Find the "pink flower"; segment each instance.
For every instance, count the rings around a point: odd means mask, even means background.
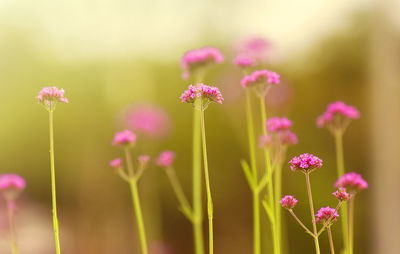
[[[58,88],[54,86],[55,87],[45,87],[40,91],[38,97],[37,95],[38,103],[43,105],[49,109],[49,110],[53,110],[55,106],[56,102],[68,103],[68,99],[64,97],[64,93],[65,93],[64,89],[58,89]]]
[[[258,144],[259,148],[264,148],[268,146],[272,145],[272,137],[269,133],[267,136],[263,135],[260,136],[258,140]]]
[[[120,158],[116,158],[112,160],[109,163],[110,166],[116,170],[117,170],[121,169],[122,165],[122,159]]]
[[[322,168],[322,160],[316,156],[313,155],[308,153],[303,153],[305,154],[302,154],[297,157],[296,156],[292,158],[289,162],[291,170],[295,172],[296,171],[301,170],[306,173],[310,172],[318,168]]]
[[[169,150],[168,150],[161,152],[157,159],[156,160],[156,164],[161,167],[167,167],[171,166],[174,161],[176,156],[174,152]]]
[[[317,119],[317,126],[320,128],[327,126],[336,129],[344,129],[347,125],[349,120],[356,119],[360,118],[360,113],[355,107],[347,105],[341,101],[336,102],[332,103],[327,106],[327,110],[321,115]]]
[[[197,98],[202,98],[206,100],[206,103],[211,102],[222,104],[223,99],[222,95],[217,87],[208,86],[204,84],[200,83],[195,86],[191,85],[189,85],[188,90],[184,91],[180,98],[182,102],[190,103],[194,103]]]
[[[4,195],[6,199],[11,201],[12,200],[16,199],[20,192],[26,187],[26,183],[24,179],[20,176],[16,174],[4,174],[0,175],[0,190]]]
[[[298,143],[298,139],[295,133],[292,132],[288,130],[289,131],[278,132],[277,134],[281,143],[281,144],[286,145],[294,145]]]
[[[281,118],[277,117],[270,117],[266,122],[266,127],[268,132],[273,132],[284,131],[290,129],[292,125],[292,122],[288,119],[285,117]]]
[[[257,85],[261,85],[278,84],[280,83],[280,75],[275,72],[264,69],[262,70],[257,70],[246,76],[242,78],[241,83],[241,84],[244,88]]]
[[[324,207],[319,209],[316,215],[315,214],[316,220],[314,220],[318,223],[319,222],[324,223],[328,220],[330,219],[331,223],[330,224],[336,221],[336,218],[339,216],[335,209],[328,206],[329,207]]]
[[[247,40],[246,40],[239,45],[238,50],[239,52],[243,52],[257,59],[262,60],[262,58],[264,58],[267,48],[270,46],[270,42],[263,38],[259,37],[255,37]]]
[[[249,56],[245,54],[240,54],[236,56],[234,60],[234,64],[241,68],[245,68],[253,66],[255,64],[255,60]]]
[[[342,187],[340,188],[345,188],[351,192],[355,192],[364,190],[364,189],[368,188],[368,183],[363,179],[361,175],[354,172],[349,172],[351,173],[347,173],[342,176],[336,181],[335,186],[337,188]]]
[[[219,63],[223,62],[224,58],[222,54],[217,48],[213,47],[203,47],[203,48],[191,50],[191,51],[186,52],[182,58],[181,62],[181,66],[183,70],[183,78],[185,79],[189,78],[191,72],[192,72],[200,68],[213,63]]]
[[[268,146],[274,146],[285,145],[289,146],[294,145],[298,143],[298,139],[295,133],[292,132],[288,130],[286,131],[281,131],[274,133],[266,135],[268,136],[262,135],[260,136],[258,142],[259,140],[258,144],[260,148],[264,148]]]
[[[130,108],[126,114],[125,118],[127,123],[130,129],[134,130],[135,132],[142,133],[152,138],[161,138],[166,136],[169,132],[171,128],[171,120],[168,114],[164,109],[151,104],[145,104]]]
[[[136,140],[136,136],[132,131],[128,130],[126,130],[119,132],[115,133],[114,140],[113,138],[112,145],[115,146],[128,145],[132,145],[134,144]]]
[[[293,197],[295,196],[287,195],[285,196],[279,201],[281,204],[283,208],[289,209],[293,209],[296,205],[298,201],[298,200]]]
[[[143,168],[145,168],[150,160],[150,156],[148,155],[140,155],[139,157],[138,155],[138,159],[139,165]]]
[[[345,188],[338,188],[338,190],[336,190],[336,191],[332,193],[339,201],[346,201],[350,199],[350,195],[347,193]]]

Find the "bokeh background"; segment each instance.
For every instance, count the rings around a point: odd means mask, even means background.
[[[18,240],[23,254],[55,253],[52,227],[47,113],[34,99],[43,86],[54,85],[64,89],[71,104],[58,106],[55,115],[55,133],[57,188],[62,247],[65,253],[107,254],[139,253],[128,188],[108,166],[108,160],[121,155],[121,151],[110,146],[113,133],[126,127],[125,115],[135,106],[152,105],[169,115],[168,130],[160,137],[149,137],[140,133],[134,155],[149,154],[155,157],[162,149],[171,149],[177,152],[176,169],[189,198],[191,194],[191,106],[180,103],[178,98],[189,82],[181,80],[180,59],[186,50],[207,45],[220,47],[226,57],[225,63],[212,69],[206,76],[206,82],[220,87],[225,98],[224,105],[210,105],[206,117],[210,166],[215,208],[215,253],[247,254],[252,252],[252,226],[251,195],[238,160],[248,157],[247,150],[243,91],[239,84],[241,73],[232,63],[236,45],[242,40],[256,36],[265,38],[270,42],[264,67],[281,73],[283,84],[272,91],[268,99],[268,114],[290,117],[301,142],[289,150],[288,157],[304,152],[314,153],[324,160],[324,167],[313,174],[312,181],[316,207],[336,204],[331,194],[336,176],[336,167],[333,139],[327,131],[315,128],[315,119],[331,101],[342,100],[359,108],[363,118],[352,123],[345,135],[344,145],[346,170],[359,172],[370,182],[370,188],[357,197],[355,253],[398,254],[400,234],[399,208],[400,122],[400,2],[395,0],[318,1],[314,0],[292,1],[262,0],[232,1],[192,1],[174,0],[170,1],[82,0],[58,1],[0,0],[0,173],[15,172],[26,178],[28,185],[20,199],[17,220]],[[192,227],[177,209],[177,202],[164,173],[152,163],[142,180],[140,187],[149,240],[153,254],[170,253],[183,254],[192,253]],[[293,193],[300,200],[296,213],[307,223],[309,218],[304,178],[284,167],[284,193]],[[313,253],[313,242],[287,214],[287,253]],[[9,253],[7,221],[3,199],[0,204],[0,253]],[[271,251],[268,220],[263,216],[263,248],[266,254]],[[341,244],[339,224],[333,230],[337,247]],[[322,236],[322,253],[328,253],[328,239]]]

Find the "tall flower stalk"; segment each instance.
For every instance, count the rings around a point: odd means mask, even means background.
[[[57,215],[56,196],[56,180],[55,173],[54,150],[54,130],[53,113],[55,109],[58,102],[68,103],[68,99],[64,97],[64,90],[56,87],[44,87],[39,93],[37,98],[40,105],[41,104],[45,107],[49,114],[49,129],[50,151],[50,157],[51,179],[52,203],[53,225],[55,237],[56,253],[59,254],[61,253],[60,247],[59,232],[59,224]]]

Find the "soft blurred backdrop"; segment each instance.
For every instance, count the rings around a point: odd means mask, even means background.
[[[52,228],[47,112],[36,102],[35,97],[43,86],[54,85],[64,89],[71,104],[58,106],[55,115],[56,169],[61,242],[64,253],[80,254],[139,253],[128,188],[108,166],[108,160],[121,155],[121,151],[109,146],[114,132],[126,127],[123,115],[133,107],[151,104],[169,114],[168,129],[161,137],[140,136],[134,154],[148,153],[154,157],[163,149],[171,149],[177,152],[176,169],[189,198],[191,189],[191,106],[180,103],[178,98],[189,83],[181,79],[180,58],[186,50],[207,45],[219,47],[227,57],[225,63],[212,69],[206,78],[207,82],[220,87],[225,98],[224,105],[210,105],[206,118],[211,176],[215,208],[215,253],[247,254],[252,252],[252,225],[251,194],[240,167],[239,160],[247,157],[247,149],[243,93],[239,84],[240,72],[232,63],[235,47],[240,40],[256,36],[265,38],[271,42],[265,67],[280,72],[284,84],[269,96],[269,114],[287,116],[293,120],[300,143],[289,150],[289,157],[304,152],[314,153],[324,160],[324,167],[312,176],[315,207],[336,205],[331,195],[336,177],[336,167],[333,139],[327,131],[315,128],[315,119],[331,101],[342,100],[359,108],[363,118],[352,123],[345,135],[344,145],[346,170],[360,172],[370,183],[370,187],[358,197],[356,209],[356,253],[398,254],[400,234],[399,201],[400,157],[400,87],[400,2],[395,0],[318,1],[314,0],[293,1],[263,0],[234,1],[134,0],[75,0],[65,1],[43,0],[0,0],[0,158],[0,173],[15,172],[26,178],[28,185],[19,202],[17,229],[22,254],[46,254],[55,252]],[[185,254],[192,253],[192,227],[177,209],[177,202],[163,171],[152,164],[142,179],[141,190],[149,241],[154,254],[170,253]],[[306,222],[309,217],[304,178],[285,167],[284,172],[284,193],[294,193],[300,202],[296,213]],[[288,229],[288,253],[313,253],[312,239],[284,212]],[[3,200],[0,205],[0,253],[9,253],[8,229]],[[267,219],[264,215],[263,247],[267,254],[271,246]],[[341,244],[339,224],[333,229],[336,245]],[[322,253],[329,253],[327,237],[322,236]]]

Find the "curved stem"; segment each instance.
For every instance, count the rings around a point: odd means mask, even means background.
[[[308,197],[309,201],[310,209],[312,220],[313,228],[313,232],[315,236],[317,235],[317,230],[316,226],[315,215],[314,211],[312,195],[310,182],[309,173],[305,173],[307,186]],[[314,238],[316,253],[319,254],[320,254],[320,250],[318,237],[315,237]]]
[[[331,254],[335,254],[334,246],[333,241],[331,230],[331,228],[329,227],[327,228],[329,240],[330,246]]]
[[[209,176],[208,163],[207,154],[206,141],[205,126],[204,111],[202,107],[201,109],[201,119],[202,141],[203,153],[204,165],[204,169],[206,186],[207,196],[207,201],[209,228],[209,254],[213,254],[213,204],[212,200],[210,183]]]
[[[50,157],[51,175],[51,179],[52,201],[52,205],[53,223],[54,233],[55,235],[56,253],[59,254],[61,253],[60,249],[59,232],[59,225],[57,216],[56,197],[56,187],[55,170],[54,149],[54,137],[53,116],[53,112],[51,109],[49,112],[49,125],[50,147]]]
[[[174,191],[180,204],[182,210],[185,214],[187,216],[192,220],[192,216],[193,218],[191,207],[185,195],[179,180],[178,179],[175,171],[172,167],[168,167],[165,169]]]
[[[302,225],[303,229],[305,229],[306,232],[312,236],[315,237],[313,233],[307,228],[295,214],[292,209],[288,209],[288,210],[290,213],[294,218],[300,225],[301,227]]]
[[[348,226],[349,238],[349,254],[353,254],[354,234],[354,195],[349,201],[349,218],[348,222],[349,222]]]
[[[12,252],[12,254],[19,254],[19,251],[16,240],[15,227],[14,215],[13,206],[13,201],[8,200],[7,202],[8,212],[9,225],[10,235],[10,245]]]

